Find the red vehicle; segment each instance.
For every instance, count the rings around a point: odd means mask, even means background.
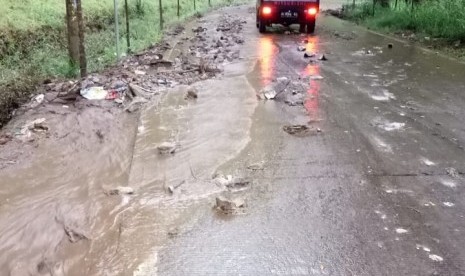
[[[300,24],[300,32],[315,33],[316,16],[319,11],[319,6],[320,0],[257,0],[256,10],[257,14],[257,28],[259,28],[260,34],[266,32],[266,27],[272,24],[281,24],[285,26],[288,26],[292,24]]]

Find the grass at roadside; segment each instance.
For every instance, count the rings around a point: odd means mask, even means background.
[[[26,98],[30,96],[34,86],[43,79],[51,77],[65,78],[74,76],[78,73],[75,68],[71,68],[68,62],[65,16],[65,0],[2,0],[0,7],[0,60],[0,128],[8,117],[10,111]],[[88,0],[82,1],[86,27],[86,48],[89,71],[96,71],[116,62],[115,30],[115,24],[113,12],[113,0]],[[160,39],[158,0],[128,0],[132,50],[136,51],[146,48]],[[163,14],[165,21],[165,25],[181,22],[197,13],[202,13],[210,8],[208,0],[196,0],[196,9],[194,9],[194,0],[180,0],[181,8],[181,16],[177,17],[177,0],[163,0]],[[124,1],[119,0],[120,30],[120,47],[123,53],[126,49],[126,36],[124,10]],[[210,0],[213,7],[234,3],[244,3],[248,0]]]
[[[387,8],[377,7],[373,16],[373,2],[372,0],[357,4],[354,8],[350,5],[345,6],[343,16],[348,19],[365,25],[371,28],[391,32],[396,32],[409,31],[450,45],[458,48],[463,46],[465,42],[465,0],[449,0],[421,1],[421,3],[413,7],[404,1],[399,0],[396,8],[394,5],[395,1],[391,1],[391,5]]]

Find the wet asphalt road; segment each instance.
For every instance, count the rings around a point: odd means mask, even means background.
[[[232,216],[219,216],[208,206],[196,206],[195,222],[183,227],[159,252],[153,274],[162,275],[465,275],[464,171],[465,119],[465,65],[441,56],[365,30],[331,17],[319,16],[316,36],[308,37],[307,49],[320,53],[326,53],[329,61],[310,63],[296,49],[305,38],[298,35],[286,35],[276,31],[260,36],[254,25],[254,14],[248,13],[245,31],[246,44],[241,53],[243,62],[227,67],[223,83],[234,86],[236,82],[245,81],[249,84],[237,86],[245,98],[243,103],[226,93],[222,99],[232,105],[238,121],[223,121],[223,129],[247,128],[246,138],[231,132],[237,154],[226,152],[227,157],[215,159],[220,165],[217,171],[227,174],[245,174],[254,180],[251,189],[244,194],[247,204],[243,214]],[[311,80],[305,107],[294,107],[278,101],[262,101],[255,103],[255,93],[277,76],[293,78],[319,74],[325,79]],[[291,136],[281,130],[283,125],[308,123],[323,130],[321,134],[302,137]],[[263,162],[263,170],[249,171],[246,165]],[[234,8],[229,13],[245,14],[246,8]],[[447,168],[455,168],[459,175],[449,174]],[[206,151],[205,160],[213,155]],[[386,46],[393,43],[393,50]]]

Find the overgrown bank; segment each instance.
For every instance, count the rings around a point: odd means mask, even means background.
[[[403,36],[417,41],[421,41],[431,48],[441,48],[447,51],[451,51],[458,57],[465,58],[465,0],[413,0],[395,0],[385,1],[385,5],[378,4],[373,5],[374,1],[370,0],[365,0],[345,5],[342,11],[342,17],[374,29],[403,35]]]
[[[8,120],[12,110],[30,97],[35,85],[48,78],[59,78],[74,77],[77,73],[75,68],[70,67],[68,60],[65,15],[65,0],[27,0],[23,1],[5,0],[0,7],[0,68],[0,127]],[[90,0],[82,1],[86,26],[86,48],[89,72],[100,70],[116,61],[115,28],[115,23],[113,11],[113,0]],[[161,35],[159,24],[159,18],[158,1],[134,0],[128,0],[129,10],[131,50],[136,51],[149,46],[160,39]],[[180,16],[178,16],[177,1],[169,0],[163,0],[163,15],[166,25],[180,22],[197,13],[201,13],[212,7],[233,3],[245,2],[241,0],[180,0]],[[120,0],[119,11],[121,51],[126,52],[126,36],[124,2]]]

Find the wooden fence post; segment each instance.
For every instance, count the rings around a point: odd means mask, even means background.
[[[160,23],[159,21],[160,26],[160,30],[163,30],[163,11],[162,0],[159,0],[159,15]]]
[[[116,52],[117,58],[119,61],[120,55],[119,38],[119,25],[118,8],[118,0],[114,0],[114,12],[115,28]]]
[[[87,63],[85,47],[84,41],[85,31],[85,25],[83,21],[83,16],[82,11],[81,0],[76,0],[77,17],[79,29],[79,54],[80,72],[81,78],[83,78],[87,76]]]
[[[131,51],[130,34],[130,28],[129,15],[128,0],[125,0],[125,7],[126,23],[126,27],[127,35],[126,33],[127,45],[127,52],[130,53]]]

